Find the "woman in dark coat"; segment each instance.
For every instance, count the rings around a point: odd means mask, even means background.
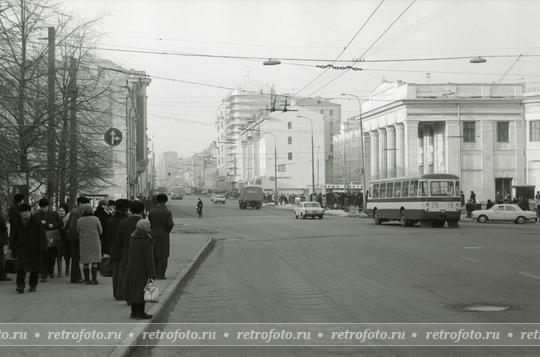
[[[154,242],[150,234],[150,221],[141,218],[137,223],[135,232],[132,233],[129,249],[125,293],[126,300],[131,303],[131,313],[130,318],[135,319],[151,319],[152,316],[145,313],[144,289],[149,279],[156,279],[156,271],[154,265]]]
[[[29,292],[35,292],[38,283],[39,273],[41,269],[41,260],[42,252],[47,252],[47,239],[45,231],[42,224],[38,219],[31,215],[31,206],[27,204],[21,204],[19,207],[21,217],[11,229],[13,233],[9,247],[12,251],[13,257],[17,258],[17,287],[16,291],[23,294],[25,286],[26,272],[30,273],[29,283],[30,287]]]
[[[122,268],[122,262],[123,254],[122,245],[118,243],[117,236],[118,228],[121,222],[128,219],[129,201],[125,199],[118,199],[115,204],[116,209],[114,215],[106,222],[107,230],[107,238],[109,249],[110,247],[109,253],[112,265],[112,279],[113,297],[117,300],[123,300],[125,280],[125,275]]]
[[[63,227],[64,223],[57,212],[49,210],[49,202],[45,197],[39,201],[39,210],[33,216],[42,222],[41,223],[46,231],[58,230]],[[54,269],[57,258],[60,257],[60,247],[50,247],[45,254],[42,255],[41,282],[47,282],[47,275],[54,279]],[[61,266],[59,266],[59,276],[61,273]]]
[[[63,226],[60,230],[60,233],[62,241],[62,245],[61,254],[63,256],[66,266],[65,271],[65,275],[69,277],[69,269],[71,257],[71,247],[70,242],[67,235],[68,225],[67,225],[69,218],[70,213],[69,212],[69,206],[63,202],[59,207],[58,210],[59,215],[63,222]],[[58,277],[61,277],[61,258],[60,256],[58,263],[59,270]]]

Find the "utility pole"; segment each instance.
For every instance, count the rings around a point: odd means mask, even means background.
[[[77,68],[76,70],[77,60],[71,56],[70,61],[70,68],[69,73],[70,81],[69,85],[70,101],[70,156],[69,162],[70,174],[69,178],[70,192],[70,209],[73,209],[76,205],[78,189],[78,169],[77,164],[78,160],[77,147],[77,119],[76,115],[77,111],[76,107],[77,91],[76,76]]]
[[[53,200],[56,190],[56,174],[55,136],[55,77],[56,73],[55,66],[55,27],[49,27],[48,30],[48,127],[47,150],[47,190],[46,195],[50,203],[53,204],[54,200]]]

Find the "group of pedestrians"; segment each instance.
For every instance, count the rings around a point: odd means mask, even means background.
[[[76,284],[97,285],[98,268],[104,255],[109,255],[112,264],[113,296],[118,301],[126,301],[131,307],[130,317],[134,319],[147,319],[153,317],[145,313],[145,303],[143,297],[143,291],[149,279],[166,279],[165,275],[170,251],[170,233],[174,225],[171,212],[164,206],[168,199],[167,195],[161,194],[156,196],[157,206],[148,212],[148,219],[145,219],[145,205],[143,201],[122,199],[114,201],[100,201],[98,208],[94,209],[87,197],[82,196],[78,198],[76,207],[69,212],[67,204],[61,204],[56,211],[51,210],[47,199],[40,199],[39,210],[32,214],[32,207],[24,202],[24,195],[16,194],[8,212],[9,231],[4,216],[0,213],[0,281],[11,281],[4,268],[4,246],[8,245],[8,250],[16,261],[16,292],[24,293],[26,285],[26,274],[30,274],[28,292],[35,292],[41,275],[41,282],[46,282],[48,277],[55,278],[55,262],[58,268],[56,278],[62,278],[62,256],[66,264],[65,276],[70,278],[70,282]],[[59,234],[61,244],[50,244],[48,236],[50,232]]]

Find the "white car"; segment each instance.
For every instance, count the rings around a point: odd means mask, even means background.
[[[309,216],[313,218],[318,217],[322,220],[325,212],[318,202],[300,202],[294,209],[294,214],[296,218],[300,217],[304,219]]]
[[[223,195],[218,194],[214,196],[213,200],[214,204],[221,203],[225,204],[226,200],[225,196]]]
[[[476,220],[480,223],[484,223],[488,221],[511,221],[518,224],[522,224],[529,220],[537,220],[536,212],[532,211],[524,211],[516,205],[510,204],[497,204],[486,210],[477,210],[473,211],[471,217]]]

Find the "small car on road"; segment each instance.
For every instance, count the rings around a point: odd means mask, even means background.
[[[220,194],[218,194],[214,196],[213,200],[214,204],[221,203],[225,204],[226,200],[225,196]]]
[[[304,219],[307,217],[313,217],[311,218],[319,217],[319,219],[323,219],[325,211],[318,202],[314,202],[308,201],[310,202],[300,202],[294,209],[294,214],[296,218],[300,217]]]
[[[473,211],[471,217],[480,223],[484,223],[488,221],[509,221],[513,222],[517,224],[522,224],[529,220],[537,220],[536,212],[532,211],[524,211],[516,205],[512,204],[496,204],[489,209],[483,210],[477,210]]]

